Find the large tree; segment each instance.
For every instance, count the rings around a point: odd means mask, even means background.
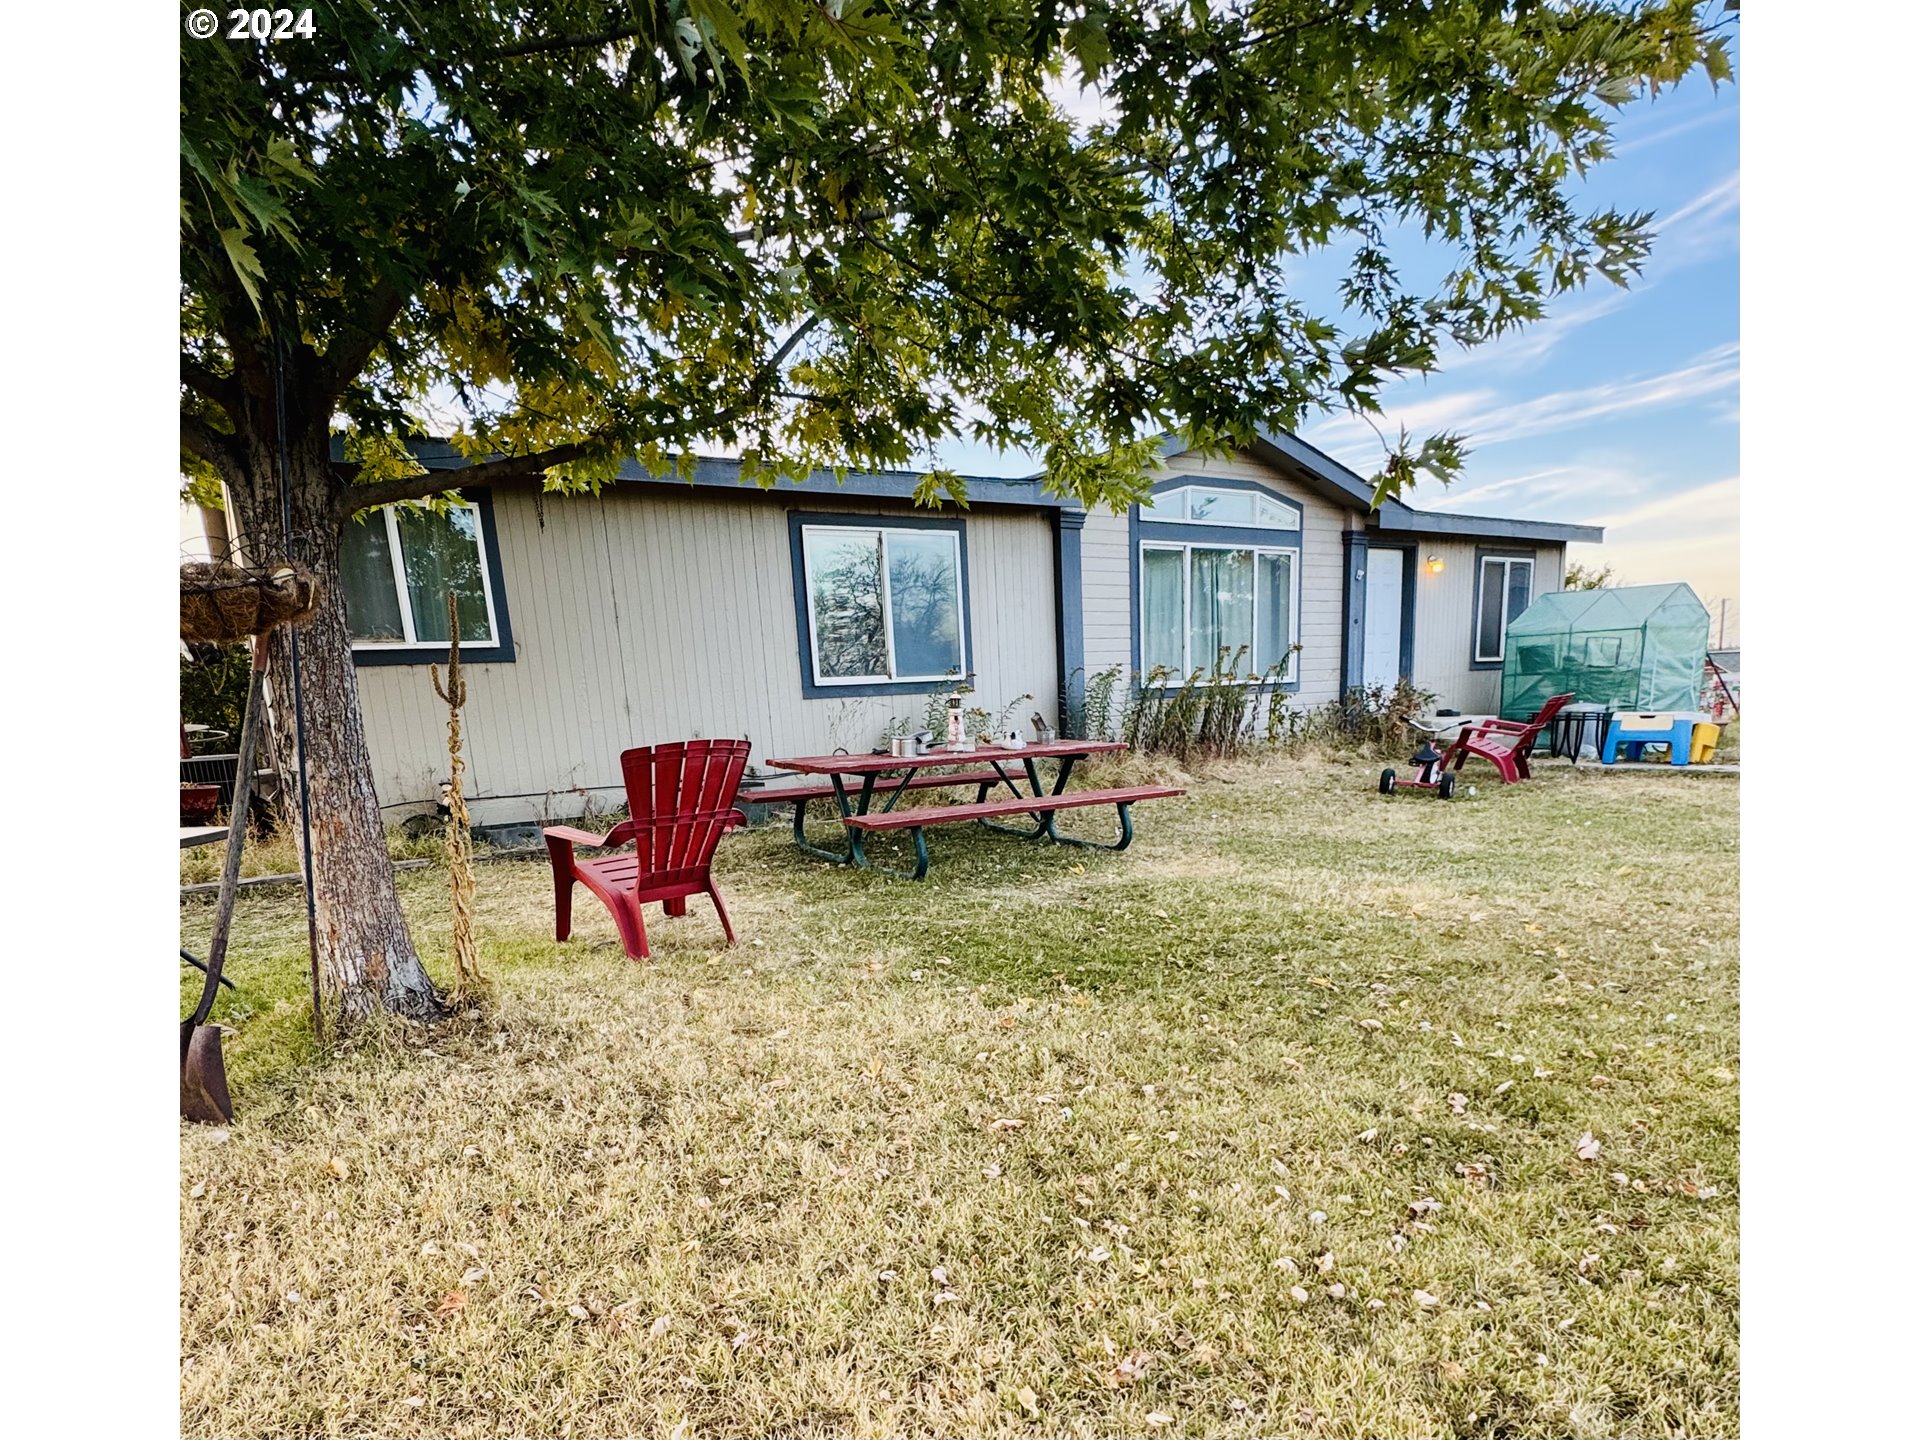
[[[249,558],[284,554],[279,448],[285,444],[290,551],[328,582],[328,603],[302,633],[322,973],[344,1016],[438,1010],[397,904],[364,743],[338,566],[344,525],[369,506],[432,499],[451,483],[408,460],[408,439],[447,432],[470,462],[464,484],[538,475],[554,488],[595,487],[632,456],[666,469],[694,443],[734,447],[761,478],[835,464],[902,466],[958,435],[1045,454],[1050,486],[1092,504],[1136,493],[1153,433],[1173,427],[1218,448],[1323,405],[1370,411],[1382,384],[1542,315],[1550,298],[1597,275],[1624,284],[1647,254],[1650,217],[1579,206],[1577,176],[1608,154],[1611,111],[1700,67],[1724,76],[1727,50],[1702,0],[1521,0],[625,0],[342,0],[314,7],[315,34],[274,41],[182,40],[181,443],[190,474],[220,481]],[[1445,434],[1385,445],[1381,489],[1458,467],[1460,442]],[[1294,258],[1317,250],[1341,269],[1338,291],[1316,307],[1289,282]],[[271,654],[275,695],[292,693],[283,639]]]

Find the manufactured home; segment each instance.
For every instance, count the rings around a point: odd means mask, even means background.
[[[467,794],[477,824],[510,824],[619,803],[618,752],[633,745],[700,736],[749,738],[756,774],[778,784],[768,758],[873,747],[891,718],[920,716],[929,695],[967,674],[982,708],[1058,718],[1088,676],[1116,666],[1129,685],[1210,666],[1222,646],[1253,673],[1284,666],[1274,687],[1288,705],[1320,706],[1351,688],[1409,680],[1461,713],[1497,712],[1506,625],[1539,595],[1560,589],[1568,541],[1599,542],[1599,527],[1421,511],[1391,499],[1376,509],[1368,482],[1294,436],[1276,430],[1232,457],[1203,457],[1169,440],[1146,500],[1123,513],[1089,512],[1046,492],[1041,479],[968,478],[968,506],[915,507],[916,473],[825,475],[768,489],[741,483],[737,463],[703,458],[688,479],[649,474],[636,463],[598,498],[545,495],[534,481],[472,490],[443,515],[408,509],[375,512],[349,530],[344,578],[368,742],[382,804],[396,817],[434,803],[445,767],[444,715],[425,668],[445,656],[445,594],[457,595],[468,675]],[[427,447],[422,463],[457,472],[452,449]]]

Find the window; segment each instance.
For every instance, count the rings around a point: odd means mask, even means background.
[[[1141,659],[1145,673],[1161,667],[1175,684],[1197,668],[1210,671],[1217,658],[1243,677],[1261,676],[1280,664],[1289,680],[1297,674],[1291,650],[1297,637],[1298,550],[1177,544],[1149,541],[1141,545]]]
[[[1530,605],[1534,561],[1531,557],[1481,556],[1475,608],[1474,661],[1497,664],[1503,660],[1506,627]]]
[[[386,507],[348,523],[343,537],[341,576],[350,633],[358,650],[444,649],[449,640],[446,599],[455,596],[463,646],[488,647],[503,645],[487,557],[483,549],[481,511],[475,504],[455,502],[440,512],[414,507]]]
[[[939,681],[965,671],[961,536],[957,528],[899,527],[804,523],[798,531],[813,684],[821,686]]]
[[[1302,509],[1290,502],[1262,492],[1195,485],[1159,491],[1140,504],[1141,520],[1152,522],[1264,528],[1296,531],[1301,528]]]

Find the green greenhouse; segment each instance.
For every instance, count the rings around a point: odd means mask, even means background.
[[[1688,584],[1670,584],[1567,591],[1541,596],[1507,626],[1501,712],[1505,719],[1529,719],[1553,695],[1571,691],[1578,702],[1602,705],[1612,710],[1687,711],[1698,709],[1710,623],[1707,611]]]

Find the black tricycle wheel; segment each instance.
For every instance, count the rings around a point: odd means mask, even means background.
[[[1395,792],[1396,778],[1395,771],[1389,768],[1382,771],[1379,782],[1379,792],[1384,795],[1391,795]]]
[[[1453,798],[1455,792],[1457,779],[1456,771],[1443,771],[1438,780],[1438,793],[1441,799],[1446,800]]]

